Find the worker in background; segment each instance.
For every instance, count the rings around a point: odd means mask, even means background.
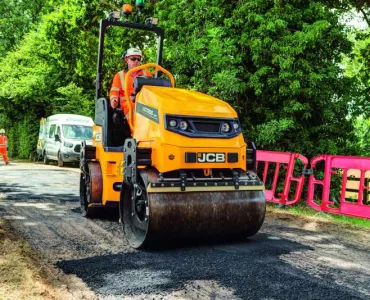
[[[7,152],[8,144],[8,140],[6,136],[5,135],[5,131],[4,129],[0,129],[0,154],[1,154],[6,166],[8,163]]]
[[[129,111],[129,102],[125,100],[124,89],[124,85],[126,73],[131,69],[140,66],[143,59],[142,51],[136,48],[130,48],[122,54],[122,58],[127,64],[127,68],[115,74],[110,92],[110,102],[111,106],[114,110],[113,120],[116,121],[117,114],[121,114],[121,118],[125,117],[127,120]],[[151,76],[151,74],[146,74],[145,70],[141,70],[133,73],[130,77],[129,82],[129,87],[128,91],[131,98],[133,104],[135,100],[134,91],[134,78],[138,76]],[[134,109],[134,104],[131,108]]]

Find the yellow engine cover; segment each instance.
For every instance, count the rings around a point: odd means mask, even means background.
[[[148,148],[152,148],[152,165],[160,172],[166,172],[178,169],[238,168],[246,170],[246,145],[241,133],[233,138],[195,137],[186,136],[167,130],[165,122],[165,116],[168,115],[190,117],[200,117],[212,119],[237,118],[235,110],[227,103],[211,96],[203,94],[199,92],[176,88],[144,86],[138,95],[136,101],[135,128],[133,136],[136,140],[139,147]],[[196,153],[198,161],[189,163],[185,161],[185,153]],[[238,153],[238,162],[228,162],[226,158],[228,153]],[[223,152],[225,156],[224,162],[217,161]],[[205,154],[209,156],[208,162],[202,162]]]

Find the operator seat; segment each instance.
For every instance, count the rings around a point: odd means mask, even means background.
[[[108,97],[104,98],[100,98],[96,101],[95,116],[95,124],[102,126],[102,134],[103,132],[102,140],[105,151],[112,152],[118,152],[123,151],[123,146],[126,138],[131,137],[130,129],[127,121],[123,119],[121,123],[117,124],[113,123],[113,109],[110,105],[110,102]]]

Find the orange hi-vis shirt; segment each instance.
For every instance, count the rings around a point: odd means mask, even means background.
[[[128,102],[126,101],[124,91],[124,87],[126,72],[122,71],[116,73],[114,77],[109,96],[111,97],[109,98],[116,97],[119,99],[120,107],[123,109],[125,116],[128,114],[129,110],[128,106]],[[152,77],[152,75],[151,74],[147,74],[145,71],[141,70],[130,76],[128,83],[129,85],[128,92],[130,96],[134,93],[134,78],[138,76],[143,76]],[[135,109],[135,105],[132,101],[132,110],[134,110]]]
[[[0,135],[0,148],[4,148],[8,147],[8,140],[6,136],[4,135]]]

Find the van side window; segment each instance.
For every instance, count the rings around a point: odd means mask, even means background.
[[[54,138],[55,131],[56,127],[55,123],[54,125],[51,125],[50,127],[49,134],[49,138]]]

